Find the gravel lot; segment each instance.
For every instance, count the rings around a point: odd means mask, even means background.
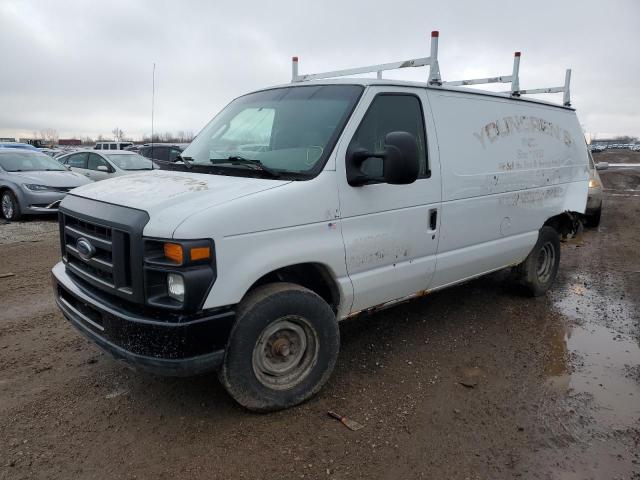
[[[444,479],[529,479],[640,478],[640,168],[614,167],[602,174],[606,189],[602,226],[564,244],[559,277],[556,286],[543,298],[525,298],[499,273],[372,315],[342,323],[342,351],[333,377],[317,397],[297,408],[263,416],[243,411],[226,394],[213,376],[179,379],[156,377],[127,369],[81,337],[59,314],[53,303],[49,272],[60,256],[56,220],[39,218],[0,226],[0,274],[14,273],[0,281],[0,479],[137,478],[203,478]],[[365,429],[353,433],[325,415],[330,408],[365,424]],[[640,164],[640,154],[607,152],[595,159]]]

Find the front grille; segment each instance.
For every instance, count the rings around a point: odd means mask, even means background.
[[[48,187],[52,190],[57,192],[64,193],[68,192],[74,188],[77,188],[75,187]]]
[[[98,221],[88,220],[65,213],[61,215],[61,238],[63,242],[63,255],[68,268],[74,273],[99,288],[111,292],[118,292],[126,294],[132,294],[130,250],[130,234],[126,231],[102,224]],[[79,239],[86,239],[96,251],[88,258],[82,256],[78,247]]]

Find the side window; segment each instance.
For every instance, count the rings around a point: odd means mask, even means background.
[[[176,162],[177,158],[181,153],[181,152],[179,149],[175,148],[169,148],[169,161],[172,162]]]
[[[385,137],[388,133],[396,131],[404,131],[413,135],[416,139],[418,144],[420,165],[419,178],[425,178],[429,176],[424,121],[420,100],[415,95],[405,94],[381,94],[375,97],[351,141],[349,148],[363,148],[370,152],[378,152],[384,148]],[[382,159],[371,157],[363,162],[362,171],[369,176],[378,177],[383,175],[383,166]]]
[[[89,153],[88,165],[87,169],[94,170],[98,170],[97,166],[103,166],[107,168],[110,172],[111,169],[107,163],[103,158],[96,154],[91,153],[90,155]]]
[[[93,149],[97,150],[101,150],[102,149],[102,145],[100,144],[96,144],[95,148]]]
[[[109,145],[110,150],[117,150],[117,144],[113,143]]]
[[[88,153],[79,153],[69,156],[67,163],[70,167],[78,168],[87,169],[87,159]]]
[[[151,147],[150,152],[149,158],[151,158],[162,161],[168,161],[168,155],[167,148],[162,146],[153,146],[155,147]]]
[[[150,156],[150,148],[148,147],[144,147],[140,149],[138,153],[143,156],[149,158]]]

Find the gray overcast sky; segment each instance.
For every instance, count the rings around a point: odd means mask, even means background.
[[[459,0],[452,2],[418,0],[364,1],[188,1],[24,1],[0,0],[0,136],[24,136],[48,128],[56,129],[61,137],[103,134],[107,138],[116,125],[133,139],[150,132],[152,62],[156,62],[156,131],[198,130],[233,97],[265,86],[289,82],[291,55],[299,55],[301,74],[429,55],[429,31],[440,30],[440,67],[444,80],[511,73],[513,51],[522,50],[521,88],[561,85],[566,67],[573,68],[572,101],[587,132],[640,135],[640,0],[561,0],[532,2]],[[425,80],[426,68],[404,70],[389,77]],[[561,102],[561,93],[552,98]]]

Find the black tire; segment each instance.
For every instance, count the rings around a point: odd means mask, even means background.
[[[589,228],[596,228],[599,226],[601,218],[602,208],[600,208],[594,213],[585,215],[585,226]]]
[[[7,220],[12,221],[19,220],[22,215],[19,203],[16,197],[11,190],[4,190],[0,196],[0,210],[3,216]]]
[[[273,283],[259,287],[248,293],[238,307],[236,320],[229,337],[222,368],[219,373],[220,381],[231,396],[240,404],[250,410],[263,412],[283,409],[302,403],[317,393],[328,379],[335,365],[338,356],[340,340],[337,319],[332,309],[322,298],[310,290],[292,283]]]
[[[560,239],[556,230],[551,227],[543,226],[539,233],[539,237],[534,247],[525,260],[517,268],[519,282],[523,285],[528,294],[535,297],[545,294],[552,284],[557,275],[560,259]]]

